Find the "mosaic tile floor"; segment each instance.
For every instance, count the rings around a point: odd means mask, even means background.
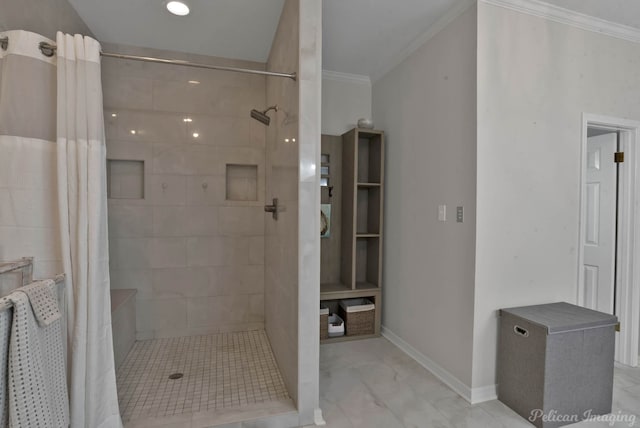
[[[265,331],[254,331],[140,341],[136,343],[117,373],[118,394],[121,414],[124,422],[140,418],[163,417],[237,407],[277,400],[288,399],[288,394],[273,355]],[[182,372],[183,377],[171,381],[169,375]]]

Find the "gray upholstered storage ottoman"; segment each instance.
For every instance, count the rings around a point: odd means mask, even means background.
[[[578,422],[588,417],[610,413],[612,404],[613,374],[616,316],[587,309],[566,303],[556,303],[543,305],[504,309],[500,311],[500,325],[498,359],[498,399],[538,427],[545,428],[557,427]]]

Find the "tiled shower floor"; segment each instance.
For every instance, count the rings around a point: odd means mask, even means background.
[[[282,377],[278,369],[265,331],[254,331],[140,341],[136,343],[117,373],[117,379],[120,411],[124,422],[145,418],[164,418],[178,415],[242,407],[273,401],[289,399]],[[169,379],[170,374],[182,373],[184,377],[174,380]]]

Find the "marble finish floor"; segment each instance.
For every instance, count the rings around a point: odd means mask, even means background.
[[[472,406],[421,366],[384,338],[321,345],[320,358],[320,403],[328,428],[402,428],[406,427],[447,428],[532,428],[532,425],[498,401],[491,401]],[[615,370],[613,412],[635,417],[635,424],[630,425],[629,420],[618,422],[612,425],[608,422],[583,422],[569,426],[579,428],[619,427],[640,426],[640,370],[617,366]]]

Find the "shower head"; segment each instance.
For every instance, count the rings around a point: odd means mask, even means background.
[[[269,107],[263,111],[259,111],[255,109],[251,109],[251,117],[255,119],[268,126],[269,126],[270,122],[270,117],[265,114],[271,110],[278,111],[278,109],[277,105],[276,105]]]

